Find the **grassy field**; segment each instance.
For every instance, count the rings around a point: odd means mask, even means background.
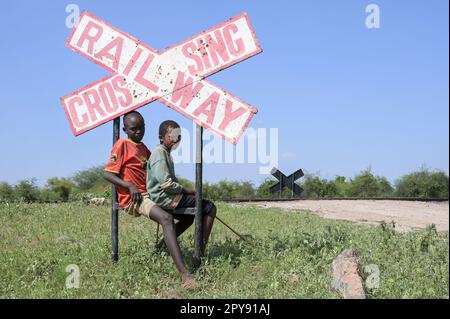
[[[217,203],[219,216],[239,231],[254,236],[251,243],[242,242],[218,221],[215,226],[203,265],[195,274],[201,287],[193,292],[180,289],[180,280],[171,258],[164,253],[155,253],[154,248],[156,224],[144,218],[136,218],[120,213],[120,261],[116,264],[111,263],[110,246],[110,212],[108,207],[89,207],[79,203],[55,204],[0,204],[0,298],[276,298],[340,298],[330,289],[332,260],[345,248],[353,248],[358,254],[363,265],[376,264],[380,271],[380,286],[369,291],[373,298],[449,298],[449,244],[448,233],[438,233],[431,227],[423,231],[401,234],[394,231],[392,225],[386,224],[374,227],[324,219],[302,211],[288,213],[277,210]],[[65,267],[74,263],[80,268],[80,288],[67,290],[65,284],[68,274]],[[189,229],[180,240],[183,253],[189,257],[193,252],[193,229]]]

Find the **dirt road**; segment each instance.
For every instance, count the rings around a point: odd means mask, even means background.
[[[271,202],[258,202],[246,203],[266,207],[275,207],[287,210],[299,209],[312,211],[325,218],[354,221],[358,223],[373,224],[377,224],[382,221],[390,222],[393,221],[396,223],[396,229],[400,231],[408,231],[416,229],[424,228],[428,225],[435,224],[438,231],[449,231],[449,202],[429,202],[407,201],[374,200],[300,200],[299,201]]]

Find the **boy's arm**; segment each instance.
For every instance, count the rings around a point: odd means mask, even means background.
[[[173,179],[170,175],[168,167],[166,161],[162,159],[160,159],[150,164],[153,175],[159,183],[161,188],[166,192],[170,194],[177,194],[182,193],[189,194],[196,193],[186,189],[180,184]]]
[[[104,174],[104,178],[108,181],[117,186],[118,186],[129,189],[130,194],[133,202],[139,204],[142,202],[142,196],[140,192],[136,186],[130,183],[125,181],[122,179],[117,175],[113,173],[105,171]]]
[[[111,155],[109,160],[105,167],[104,172],[104,178],[108,181],[115,185],[128,189],[131,196],[132,201],[138,204],[140,204],[142,200],[142,196],[140,192],[136,186],[130,183],[125,181],[119,177],[119,173],[123,164],[126,160],[127,155],[126,149],[126,145],[121,138],[114,145],[111,151]]]

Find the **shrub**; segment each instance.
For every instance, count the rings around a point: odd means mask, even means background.
[[[249,182],[250,181],[244,181],[240,183],[238,187],[238,192],[239,193],[235,194],[236,198],[247,198],[251,199],[255,197],[255,191],[253,183]]]
[[[39,198],[40,196],[38,187],[36,185],[36,179],[32,178],[31,179],[19,181],[20,182],[16,185],[14,189],[16,194],[16,198],[23,201],[31,203],[32,202],[36,202]]]
[[[449,186],[449,179],[448,175],[441,171],[431,172],[427,169],[423,168],[418,171],[405,175],[396,182],[396,195],[402,197],[436,198],[448,198]]]
[[[78,188],[82,190],[89,190],[99,185],[108,183],[103,178],[104,173],[103,166],[96,166],[91,168],[77,172],[72,178],[73,181]]]
[[[47,182],[47,193],[53,193],[57,196],[52,196],[58,201],[67,202],[69,199],[70,194],[72,189],[74,185],[71,181],[65,178],[61,178],[53,177],[55,178],[50,178]]]
[[[328,198],[337,196],[337,189],[336,184],[332,181],[328,181],[317,176],[310,175],[306,175],[301,185],[305,192],[307,198]]]
[[[55,192],[48,188],[44,188],[39,191],[39,202],[48,203],[52,203],[61,201],[61,199],[58,193]]]
[[[334,182],[335,187],[336,191],[336,196],[339,197],[347,197],[349,183],[347,183],[346,178],[343,176],[336,176]]]
[[[272,178],[266,178],[259,186],[256,190],[256,196],[257,198],[266,199],[274,197],[272,196],[274,195],[270,192],[270,188],[278,182]]]
[[[0,202],[12,202],[16,200],[16,194],[14,190],[14,187],[9,184],[5,182],[1,182],[0,185]]]
[[[347,193],[348,197],[374,197],[391,196],[393,192],[393,188],[387,180],[387,179],[383,177],[375,176],[371,173],[370,169],[368,169],[355,176],[355,178],[351,180],[348,186]]]
[[[255,198],[255,191],[254,187],[252,183],[248,181],[242,181],[244,182],[222,180],[217,183],[213,184],[207,182],[203,184],[203,193],[204,197],[213,200],[239,199],[242,198]]]

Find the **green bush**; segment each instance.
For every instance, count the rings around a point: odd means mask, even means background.
[[[237,199],[244,198],[254,198],[256,193],[254,187],[253,183],[246,181],[237,182],[239,181],[232,181],[222,180],[217,183],[213,184],[207,182],[203,184],[203,193],[204,197],[213,200]]]
[[[39,191],[39,196],[38,201],[42,203],[52,203],[61,202],[61,199],[58,193],[55,192],[48,188],[44,188]]]
[[[267,199],[265,198],[270,198],[273,196],[271,192],[270,191],[270,187],[271,187],[277,183],[277,181],[272,178],[266,178],[258,187],[256,190],[256,197],[258,198]]]
[[[253,199],[255,196],[255,191],[253,183],[252,183],[248,181],[244,181],[240,183],[238,187],[238,194],[235,195],[237,199],[238,198],[246,198]]]
[[[432,172],[423,168],[418,171],[405,175],[396,182],[396,195],[400,197],[408,197],[431,198],[448,198],[449,188],[449,176],[441,171]]]
[[[313,199],[324,198],[337,198],[354,197],[358,198],[395,196],[402,197],[437,198],[448,198],[449,179],[448,175],[440,171],[431,172],[425,168],[402,177],[395,183],[395,190],[386,178],[373,175],[370,168],[359,173],[352,179],[348,180],[343,176],[336,176],[334,180],[328,180],[317,175],[308,174],[297,184],[305,190],[300,197]],[[103,166],[96,166],[85,170],[79,171],[71,178],[50,178],[44,188],[39,189],[36,185],[36,179],[22,180],[15,187],[5,182],[0,183],[0,202],[12,202],[22,200],[26,202],[48,202],[86,201],[86,198],[99,197],[111,198],[111,184],[103,178]],[[203,197],[213,200],[242,199],[270,199],[299,197],[295,194],[293,195],[290,189],[286,187],[281,192],[271,193],[269,189],[279,181],[268,176],[257,188],[251,181],[236,181],[222,180],[216,183],[203,182]],[[178,177],[179,182],[186,188],[195,189],[195,184],[190,180]]]
[[[5,182],[1,182],[0,185],[0,202],[12,202],[16,200],[16,194],[13,186]]]
[[[79,189],[84,191],[89,190],[100,185],[108,183],[103,178],[104,173],[103,166],[96,166],[85,170],[79,171],[72,177],[72,180]]]
[[[47,188],[48,192],[56,194],[56,200],[58,201],[67,202],[69,199],[70,194],[74,186],[73,182],[68,179],[64,178],[60,178],[54,177],[55,178],[50,178],[47,182]]]
[[[386,178],[378,176],[374,176],[369,169],[368,169],[355,176],[350,182],[347,189],[347,197],[359,197],[363,198],[368,197],[383,197],[392,196],[393,192],[393,188],[387,180]]]
[[[20,200],[22,200],[29,203],[35,202],[39,200],[40,194],[39,188],[36,185],[36,179],[32,178],[31,179],[19,181],[19,182],[14,188],[14,190],[16,194],[16,198]]]
[[[336,191],[336,196],[339,197],[344,198],[342,197],[347,197],[349,183],[347,183],[346,178],[343,176],[336,176],[334,182],[335,187]]]
[[[301,186],[304,190],[306,198],[329,198],[337,196],[338,192],[336,185],[333,181],[328,181],[317,176],[307,174],[304,178],[303,183],[302,181]]]

